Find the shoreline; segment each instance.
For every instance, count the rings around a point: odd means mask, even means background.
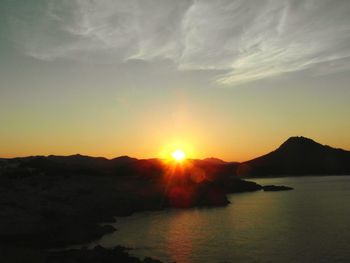
[[[168,173],[165,164],[152,160],[136,162],[125,157],[113,166],[104,166],[111,163],[100,163],[100,159],[96,160],[80,156],[68,157],[32,158],[16,161],[13,166],[9,165],[5,166],[0,176],[0,244],[10,247],[46,252],[50,249],[68,248],[76,245],[87,244],[99,239],[104,235],[117,230],[107,223],[115,222],[115,218],[128,216],[137,212],[158,211],[170,208],[204,208],[224,206],[229,205],[228,194],[266,190],[262,186],[252,181],[242,180],[234,174],[235,166],[224,164],[218,164],[205,161],[196,161],[185,166],[175,165],[172,175]],[[282,190],[273,186],[273,190]]]

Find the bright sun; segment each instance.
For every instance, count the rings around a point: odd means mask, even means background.
[[[178,162],[179,162],[183,161],[186,157],[186,155],[184,151],[180,149],[176,150],[171,154],[175,161],[176,160]]]

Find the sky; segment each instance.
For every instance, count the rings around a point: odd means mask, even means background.
[[[55,154],[60,155],[81,154],[111,158],[122,155],[144,158],[161,157],[166,152],[181,147],[193,158],[217,157],[229,161],[244,161],[272,151],[290,136],[307,136],[321,143],[350,150],[350,0],[164,0],[0,0],[0,157]]]

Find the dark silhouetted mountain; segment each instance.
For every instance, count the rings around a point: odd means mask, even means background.
[[[212,157],[209,158],[206,158],[201,161],[203,161],[215,164],[223,164],[228,163],[220,159]]]
[[[227,162],[216,158],[212,158],[187,160],[188,163],[201,170],[205,171],[208,178],[215,179],[229,175],[250,176],[298,175],[323,174],[350,174],[350,152],[340,149],[336,149],[329,146],[322,145],[310,139],[303,137],[291,137],[286,141],[276,150],[263,156],[257,158],[243,163]],[[34,156],[9,159],[2,158],[0,161],[0,172],[9,171],[13,174],[23,175],[32,173],[36,174],[40,173],[48,175],[75,175],[79,174],[84,175],[140,176],[145,178],[156,177],[162,174],[166,168],[163,160],[157,159],[137,159],[126,156],[122,156],[112,159],[108,159],[101,157],[93,157],[76,154],[68,156]]]
[[[111,159],[112,162],[119,165],[130,164],[131,164],[138,160],[138,159],[127,156],[121,156]]]
[[[340,149],[336,149],[326,145],[322,145],[308,138],[302,137],[291,137],[278,148],[274,151],[258,158],[242,163],[245,168],[245,175],[250,176],[296,175],[337,174],[350,174],[350,152]]]

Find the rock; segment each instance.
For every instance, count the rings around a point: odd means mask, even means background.
[[[264,191],[280,191],[293,190],[293,188],[292,187],[284,186],[268,185],[262,187]]]
[[[221,187],[226,190],[227,193],[236,193],[247,192],[260,191],[262,188],[262,186],[254,182],[240,179],[233,177],[234,178],[229,178],[229,180],[223,180]]]

